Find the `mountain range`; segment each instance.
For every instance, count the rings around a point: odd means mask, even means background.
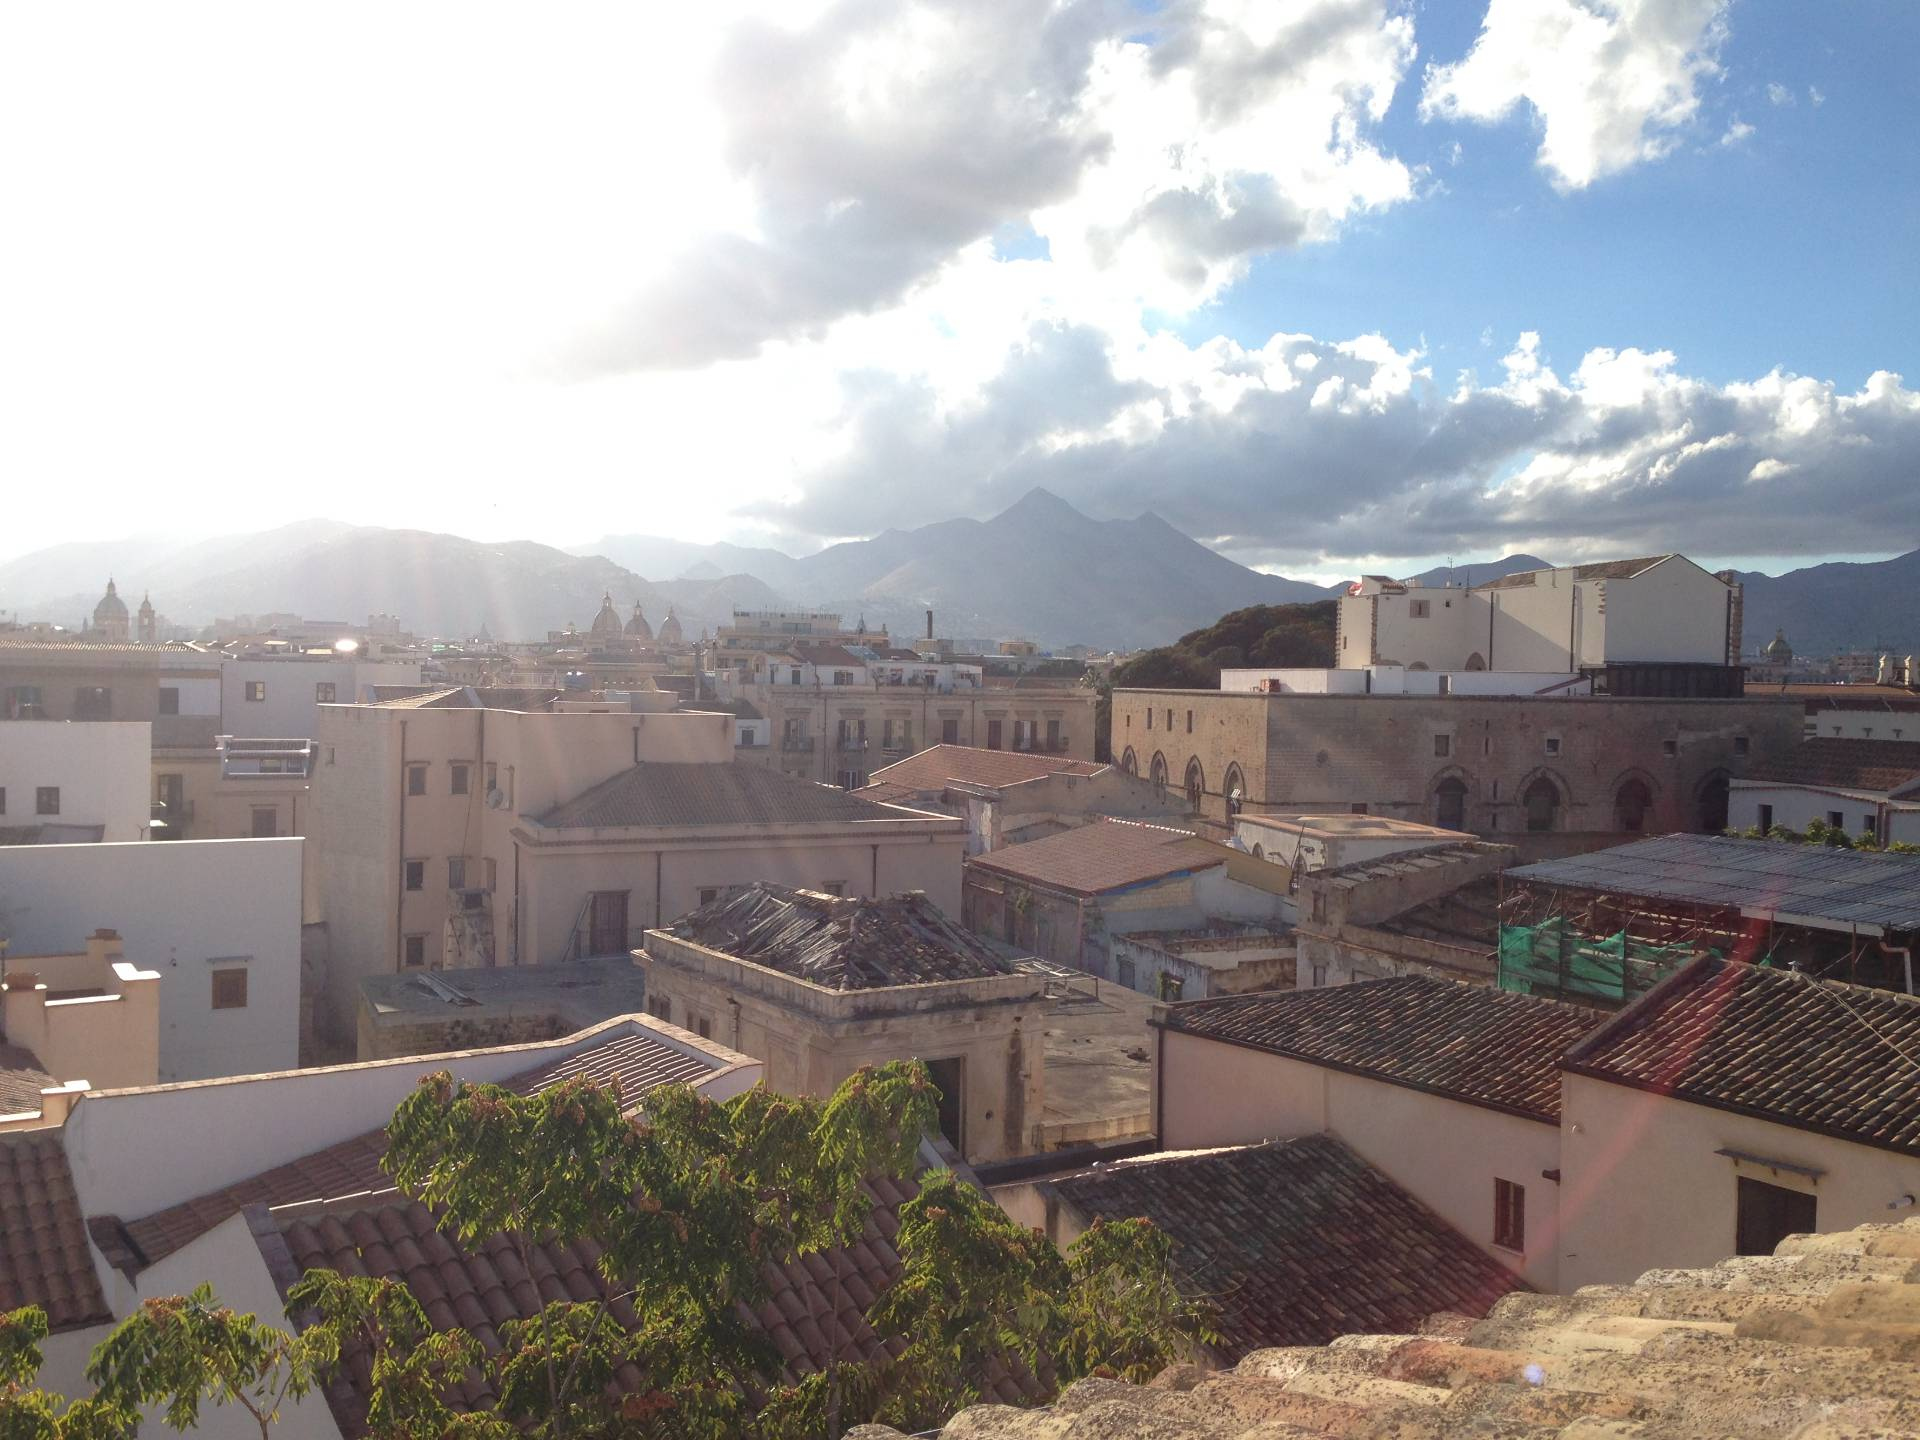
[[[825,608],[904,637],[920,634],[929,608],[940,636],[979,639],[1021,636],[1055,647],[1077,642],[1103,649],[1160,645],[1244,606],[1318,600],[1341,590],[1250,570],[1180,532],[1154,513],[1123,520],[1094,520],[1047,491],[1037,489],[988,520],[954,519],[835,545],[801,558],[770,549],[615,534],[570,551],[526,541],[487,543],[444,534],[311,520],[249,535],[190,542],[151,537],[59,545],[0,563],[0,614],[78,625],[112,575],[131,606],[146,592],[172,622],[198,627],[222,616],[279,612],[357,621],[374,612],[393,613],[418,633],[529,638],[590,621],[608,593],[624,619],[637,600],[656,626],[672,603],[690,636],[725,623],[735,608]],[[1819,565],[1776,576],[1745,572],[1745,634],[1751,650],[1782,629],[1802,654],[1856,646],[1920,651],[1920,550],[1885,562]],[[1485,563],[1437,568],[1418,577],[1427,583],[1475,583],[1550,563],[1524,553]]]

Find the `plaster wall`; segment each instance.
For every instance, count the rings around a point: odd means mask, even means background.
[[[1920,1159],[1563,1072],[1562,1231],[1561,1287],[1630,1282],[1650,1268],[1708,1266],[1735,1252],[1738,1179],[1743,1176],[1816,1196],[1816,1228],[1823,1233],[1898,1218],[1900,1197],[1920,1195]],[[1719,1149],[1734,1149],[1823,1171],[1817,1179],[1716,1154]]]
[[[104,825],[103,840],[111,843],[147,839],[150,818],[149,783],[152,726],[147,721],[17,722],[0,725],[0,827],[37,824]],[[58,813],[39,815],[36,792],[42,787],[58,787]]]
[[[1729,827],[1738,831],[1759,826],[1761,805],[1771,807],[1771,823],[1801,832],[1813,820],[1829,823],[1834,812],[1840,813],[1845,832],[1857,837],[1872,829],[1878,834],[1884,819],[1885,840],[1920,843],[1920,806],[1910,802],[1890,802],[1883,793],[1796,785],[1735,782],[1730,792]],[[1920,746],[1916,746],[1916,771],[1920,771]]]
[[[76,937],[102,927],[116,930],[140,967],[159,972],[159,1077],[166,1082],[289,1068],[298,1063],[300,979],[301,839],[291,839],[0,847],[0,905],[16,955],[67,953]],[[246,1006],[216,1010],[212,1006],[212,972],[235,967],[248,972]]]

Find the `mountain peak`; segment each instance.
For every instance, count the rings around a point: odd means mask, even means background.
[[[1087,517],[1069,502],[1043,487],[1035,486],[994,519],[1017,518],[1030,521],[1045,517],[1056,518],[1068,518],[1084,521]]]

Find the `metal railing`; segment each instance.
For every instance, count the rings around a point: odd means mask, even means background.
[[[783,736],[781,742],[782,750],[792,752],[812,752],[815,748],[815,738],[810,736]]]

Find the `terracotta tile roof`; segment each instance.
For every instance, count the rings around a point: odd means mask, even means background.
[[[1920,783],[1920,743],[1889,740],[1825,737],[1805,739],[1796,749],[1756,757],[1744,778],[1750,781],[1854,789],[1892,795]]]
[[[675,936],[837,991],[992,977],[1015,973],[1011,964],[969,931],[950,922],[923,894],[913,893],[880,899],[840,898],[760,882],[737,894],[718,899],[684,917],[669,928]]]
[[[134,1269],[152,1264],[186,1245],[246,1207],[257,1204],[276,1207],[393,1191],[393,1183],[380,1166],[386,1147],[385,1129],[375,1129],[121,1226]],[[657,1085],[692,1081],[714,1069],[711,1064],[642,1034],[624,1034],[506,1080],[506,1088],[528,1095],[581,1074],[606,1084],[618,1084],[623,1101],[632,1105]]]
[[[501,1346],[498,1327],[509,1319],[530,1317],[552,1300],[592,1300],[606,1293],[598,1268],[599,1249],[590,1242],[535,1245],[530,1273],[504,1235],[466,1249],[439,1231],[429,1210],[416,1203],[398,1199],[347,1213],[281,1217],[280,1226],[293,1274],[321,1265],[348,1273],[401,1279],[408,1285],[437,1329],[465,1328],[496,1354]],[[741,1318],[763,1330],[777,1349],[791,1379],[810,1373],[826,1361],[831,1347],[821,1321],[836,1313],[832,1300],[833,1267],[827,1256],[818,1256],[786,1266],[764,1269],[770,1297],[756,1309],[740,1306]],[[863,1317],[865,1310],[898,1274],[898,1209],[918,1191],[912,1182],[880,1181],[868,1187],[874,1202],[862,1241],[844,1252],[838,1316],[859,1358],[872,1359],[881,1345]],[[364,1434],[369,1372],[364,1353],[350,1353],[326,1397],[345,1436]],[[1028,1404],[1039,1396],[1038,1388],[998,1371],[982,1378],[985,1399]],[[484,1405],[494,1397],[472,1376],[458,1398],[468,1407]],[[640,1321],[629,1302],[618,1298],[610,1306],[614,1318],[630,1328]],[[641,1376],[629,1366],[617,1376],[623,1390],[641,1384]]]
[[[41,1091],[59,1083],[41,1064],[37,1056],[27,1048],[0,1041],[0,1116],[36,1112],[42,1109]]]
[[[1666,554],[1609,561],[1571,567],[1577,580],[1583,581],[1618,578],[1630,578],[1673,556]],[[1546,567],[1542,569],[1516,572],[1496,578],[1474,588],[1478,589],[1509,588],[1537,585],[1539,575],[1552,573],[1557,567]]]
[[[1723,1440],[1726,1436],[1817,1437],[1914,1435],[1920,1407],[1920,1370],[1911,1339],[1920,1325],[1920,1220],[1787,1238],[1772,1255],[1731,1258],[1706,1269],[1653,1269],[1631,1284],[1589,1285],[1568,1296],[1510,1292],[1479,1322],[1441,1315],[1398,1335],[1342,1338],[1331,1345],[1266,1349],[1221,1373],[1177,1365],[1143,1387],[1098,1378],[1078,1381],[1040,1415],[980,1405],[963,1412],[942,1433],[974,1440],[1034,1440],[1041,1436],[1136,1440],[1454,1440],[1576,1440]],[[897,1434],[877,1427],[860,1433],[869,1440]]]
[[[1920,692],[1906,687],[1873,684],[1813,683],[1782,683],[1751,680],[1745,684],[1745,694],[1751,697],[1788,697],[1805,699],[1808,714],[1830,709],[1883,711],[1891,713],[1909,713],[1920,710]]]
[[[1243,1045],[1550,1123],[1557,1123],[1560,1110],[1559,1058],[1603,1019],[1594,1012],[1558,1002],[1435,977],[1407,976],[1316,989],[1211,998],[1174,1005],[1163,1023],[1169,1029]]]
[[[643,827],[689,827],[794,823],[851,823],[919,818],[895,808],[884,807],[841,790],[758,765],[738,762],[641,762],[541,816],[538,823],[550,828],[571,829]]]
[[[1042,1183],[1086,1220],[1146,1217],[1172,1237],[1178,1275],[1194,1292],[1217,1297],[1225,1352],[1235,1358],[1259,1347],[1325,1344],[1341,1334],[1409,1331],[1438,1311],[1480,1316],[1502,1295],[1526,1285],[1405,1191],[1328,1135],[1314,1137],[1221,1150],[1123,1160]]]
[[[838,644],[809,645],[803,642],[794,642],[793,653],[807,663],[828,667],[863,668],[870,662]]]
[[[488,709],[533,712],[545,711],[565,693],[559,689],[543,687],[475,687],[462,685],[438,688],[382,685],[372,687],[375,698],[373,703],[385,708],[429,708]]]
[[[1920,1155],[1920,998],[1736,962],[1702,959],[1678,972],[1574,1048],[1564,1062],[1568,1071],[1909,1155]]]
[[[1231,854],[1226,847],[1173,828],[1103,817],[1058,834],[967,858],[968,867],[1079,894],[1092,895],[1188,871],[1206,870],[1225,863]]]
[[[0,1136],[0,1312],[35,1304],[46,1311],[51,1328],[57,1331],[103,1323],[113,1319],[93,1267],[87,1236],[59,1129],[45,1129]]]
[[[956,783],[996,788],[1059,773],[1084,776],[1098,774],[1108,766],[1060,755],[1005,751],[940,743],[872,773],[870,789],[883,784],[911,791],[935,791]]]

